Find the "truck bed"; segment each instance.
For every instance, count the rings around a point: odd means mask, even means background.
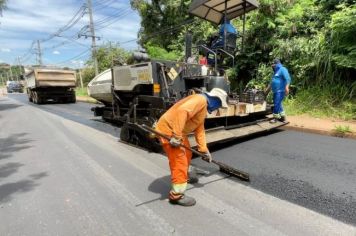
[[[31,89],[35,88],[46,87],[65,87],[74,88],[76,85],[76,76],[74,71],[64,70],[42,69],[35,69],[32,73],[27,76],[27,87]]]

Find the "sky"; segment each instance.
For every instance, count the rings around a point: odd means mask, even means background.
[[[0,63],[6,63],[14,65],[20,64],[27,65],[36,64],[37,40],[39,40],[42,53],[42,60],[44,65],[61,66],[67,66],[75,68],[81,67],[90,56],[91,38],[85,38],[85,36],[78,37],[79,32],[83,35],[91,35],[88,29],[89,21],[89,16],[88,12],[85,8],[87,0],[8,0],[7,8],[0,19]],[[128,50],[132,50],[137,49],[136,39],[140,26],[140,18],[137,12],[133,11],[130,7],[129,0],[92,0],[95,31],[96,36],[100,37],[96,44],[99,46],[110,41],[114,43],[120,43],[120,46]]]

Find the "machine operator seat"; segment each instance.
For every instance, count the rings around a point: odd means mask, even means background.
[[[237,46],[236,47],[237,37],[238,37],[237,34],[232,33],[228,33],[227,31],[226,36],[226,43],[225,48],[223,47],[222,49],[226,51],[231,54],[234,54],[236,50]]]

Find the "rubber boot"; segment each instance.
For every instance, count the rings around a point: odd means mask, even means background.
[[[277,119],[274,118],[270,120],[269,123],[273,124],[277,122]]]
[[[180,198],[176,199],[169,199],[169,201],[171,204],[185,206],[194,206],[196,204],[196,200],[192,197],[187,196],[183,194],[182,195]]]
[[[280,117],[279,121],[284,122],[286,122],[286,116],[281,116],[281,119]]]

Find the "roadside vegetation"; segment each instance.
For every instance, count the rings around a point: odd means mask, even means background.
[[[236,66],[229,71],[233,89],[237,91],[243,90],[246,86],[264,89],[270,81],[272,74],[271,63],[274,58],[280,58],[283,63],[289,70],[293,80],[290,94],[285,103],[288,114],[307,114],[317,117],[330,117],[347,120],[356,120],[356,0],[260,0],[260,6],[258,10],[247,14],[246,31],[243,43],[242,36],[238,41],[238,51],[236,61]],[[217,27],[205,21],[188,16],[189,0],[172,1],[162,0],[149,1],[141,0],[131,0],[131,5],[141,16],[141,29],[139,33],[139,42],[152,58],[174,60],[183,60],[185,36],[186,32],[191,32],[193,37],[193,43],[206,39],[212,34],[217,31]],[[99,69],[102,71],[113,66],[112,59],[118,59],[118,63],[127,62],[130,53],[124,50],[118,45],[111,45],[107,44],[99,48]],[[92,68],[83,69],[84,84],[88,83],[95,75]],[[237,27],[238,31],[242,34],[242,19],[236,19],[231,22]],[[92,61],[88,61],[87,66],[92,65]]]
[[[348,126],[347,125],[345,126],[339,125],[341,126],[335,126],[335,130],[334,128],[333,133],[336,136],[341,137],[345,137],[352,134],[353,133],[352,129]]]
[[[75,91],[77,96],[88,96],[87,87],[80,88],[82,87],[77,87]]]

